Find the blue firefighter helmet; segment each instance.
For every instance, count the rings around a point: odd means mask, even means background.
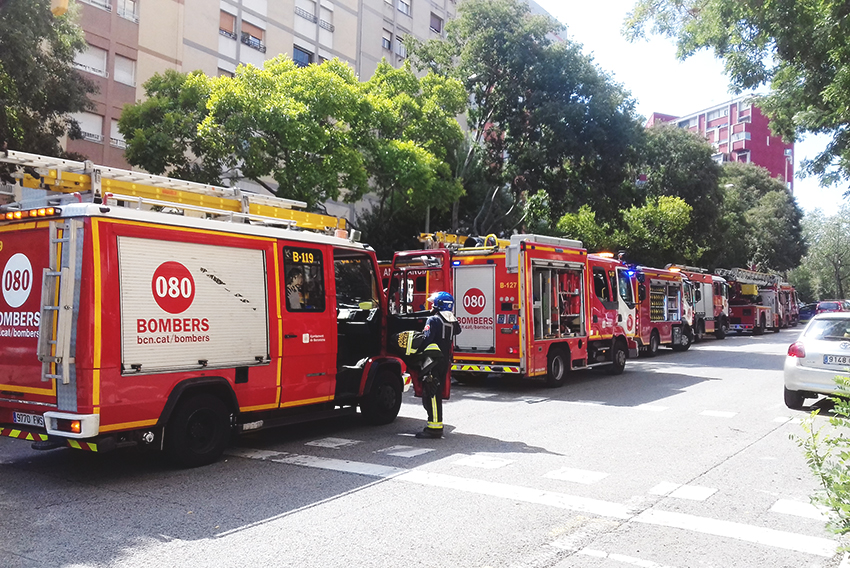
[[[430,305],[440,311],[452,311],[454,307],[454,301],[453,297],[450,293],[443,291],[439,292],[436,292],[430,295],[427,300]]]

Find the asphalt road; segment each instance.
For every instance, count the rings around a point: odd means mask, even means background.
[[[758,568],[838,566],[837,541],[826,529],[822,514],[808,503],[817,485],[791,435],[803,434],[798,422],[809,415],[784,408],[781,366],[795,330],[777,334],[703,341],[684,354],[663,350],[657,358],[629,360],[625,373],[614,378],[598,371],[576,372],[565,387],[553,390],[535,382],[491,378],[474,384],[456,385],[445,409],[448,434],[444,440],[417,440],[411,435],[423,426],[425,414],[418,400],[407,394],[399,419],[387,427],[369,427],[349,418],[261,432],[238,439],[218,464],[193,470],[175,470],[156,454],[129,449],[100,456],[68,449],[36,452],[20,441],[0,438],[0,567],[443,567]]]

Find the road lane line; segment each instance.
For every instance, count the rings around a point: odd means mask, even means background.
[[[557,470],[551,471],[542,476],[546,478],[585,484],[593,484],[609,476],[609,473],[569,468],[562,468]]]
[[[780,499],[768,510],[773,512],[820,520],[826,522],[828,519],[828,510],[823,507],[818,507],[810,503],[806,503],[802,502]]]
[[[837,552],[838,543],[832,540],[818,537],[811,537],[799,534],[728,521],[720,520],[673,512],[650,509],[639,514],[632,519],[635,522],[681,529],[706,534],[765,545],[777,548],[796,551],[826,557],[831,557]]]
[[[622,504],[509,484],[460,477],[415,469],[400,468],[347,460],[238,448],[232,448],[227,451],[228,455],[312,468],[357,474],[387,480],[401,481],[424,486],[445,488],[467,493],[490,496],[641,523],[680,529],[826,557],[831,557],[836,553],[838,545],[836,541],[739,523],[651,509],[635,514],[633,508]]]

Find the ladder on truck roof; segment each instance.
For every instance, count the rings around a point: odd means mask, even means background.
[[[758,272],[739,268],[727,269],[717,268],[714,273],[724,278],[746,284],[769,285],[777,284],[780,280],[779,275]]]
[[[17,166],[11,176],[23,187],[61,194],[75,194],[90,196],[92,202],[115,205],[167,207],[183,210],[191,210],[232,220],[252,221],[326,232],[346,229],[345,219],[303,211],[306,202],[248,192],[235,187],[226,187],[204,184],[129,170],[94,165],[91,161],[82,162],[13,151],[0,152],[0,162]],[[5,210],[21,208],[21,203],[12,203],[5,206]]]

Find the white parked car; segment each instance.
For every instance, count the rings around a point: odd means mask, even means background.
[[[850,312],[821,313],[813,317],[801,334],[798,340],[789,347],[784,367],[784,396],[786,405],[793,409],[800,409],[803,405],[805,398],[814,398],[821,394],[835,394],[837,390],[835,380],[836,375],[850,376]]]

